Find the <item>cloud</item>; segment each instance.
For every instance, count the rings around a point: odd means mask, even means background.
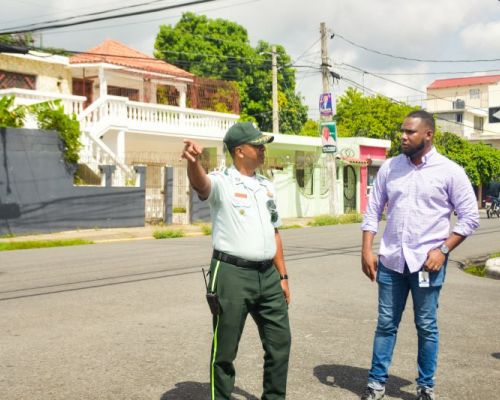
[[[495,22],[483,23],[478,23],[467,27],[462,30],[460,34],[460,38],[463,44],[464,48],[468,50],[471,54],[478,55],[482,58],[497,58],[500,51],[500,21],[493,21]]]

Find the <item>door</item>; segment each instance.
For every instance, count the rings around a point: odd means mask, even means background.
[[[343,168],[344,200],[344,213],[352,213],[356,212],[356,191],[357,181],[356,172],[353,166],[348,165]]]

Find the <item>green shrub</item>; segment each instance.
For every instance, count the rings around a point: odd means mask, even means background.
[[[182,230],[172,230],[168,229],[166,230],[156,230],[153,234],[154,238],[157,239],[162,239],[175,238],[184,237],[186,233]]]
[[[79,123],[75,114],[69,115],[65,114],[63,105],[60,100],[32,104],[29,108],[35,115],[40,129],[53,130],[57,131],[64,144],[64,157],[66,162],[70,164],[77,164],[79,157],[79,151],[81,147],[80,139],[80,130]]]
[[[26,106],[18,106],[14,107],[15,96],[9,96],[0,98],[0,127],[7,127],[20,128],[24,126],[24,120],[26,113]]]

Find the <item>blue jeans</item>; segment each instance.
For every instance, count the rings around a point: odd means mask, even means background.
[[[384,386],[388,378],[388,370],[391,362],[398,329],[410,290],[411,291],[414,307],[414,319],[418,335],[418,371],[417,386],[432,388],[435,384],[434,379],[437,363],[439,336],[437,321],[437,313],[439,293],[446,273],[446,264],[437,272],[430,272],[430,287],[424,288],[419,287],[418,278],[418,272],[410,273],[406,265],[403,274],[396,272],[385,267],[379,261],[377,275],[379,291],[378,321],[374,340],[372,366],[369,373],[369,385],[373,387]]]

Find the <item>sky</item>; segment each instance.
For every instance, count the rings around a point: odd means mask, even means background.
[[[350,86],[356,86],[367,94],[379,93],[397,100],[425,107],[425,89],[436,79],[465,76],[500,74],[500,0],[244,0],[218,0],[212,2],[150,14],[58,29],[36,33],[36,45],[59,47],[82,52],[109,38],[119,41],[152,56],[154,42],[161,24],[174,25],[187,10],[213,18],[222,18],[238,23],[247,29],[252,45],[262,40],[283,46],[297,66],[297,88],[309,108],[309,117],[319,119],[318,99],[322,91],[322,76],[317,67],[321,64],[319,23],[324,22],[329,32],[328,51],[331,68],[343,78],[339,81],[331,82],[331,90],[337,98]],[[77,16],[87,13],[138,4],[150,4],[138,9],[159,7],[181,2],[169,0],[64,0],[2,0],[3,11],[0,17],[0,30],[50,20]],[[375,52],[420,60],[447,61],[443,62],[424,62],[385,56]],[[463,59],[472,62],[456,62]],[[496,59],[496,61],[473,61]]]

